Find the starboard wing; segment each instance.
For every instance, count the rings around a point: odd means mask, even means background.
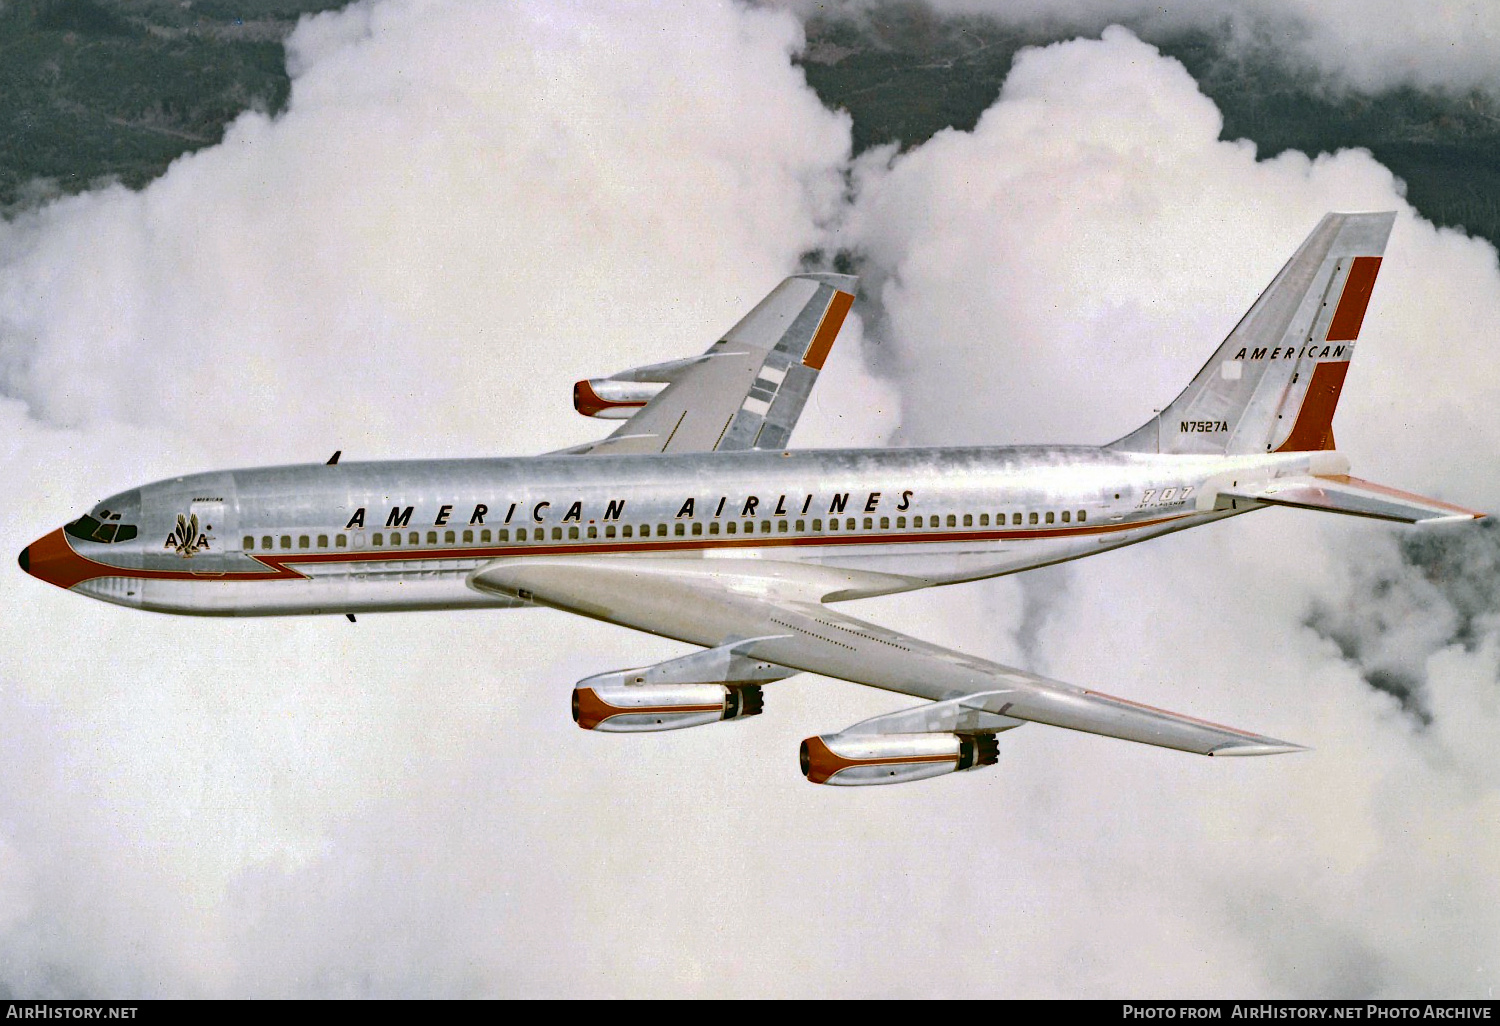
[[[756,659],[939,702],[970,696],[966,706],[995,716],[1050,725],[1205,755],[1266,755],[1303,750],[1287,742],[1078,687],[928,643],[846,615],[822,603],[827,597],[853,591],[867,594],[901,589],[902,579],[767,561],[639,559],[522,559],[498,560],[475,571],[469,583],[482,591],[515,597],[710,648],[744,640],[737,650]]]

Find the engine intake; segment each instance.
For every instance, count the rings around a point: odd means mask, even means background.
[[[600,419],[628,419],[666,387],[666,383],[622,380],[605,378],[580,380],[574,384],[573,399],[575,408],[580,414]]]
[[[580,728],[608,732],[637,732],[671,730],[758,715],[763,711],[764,702],[761,686],[753,684],[699,684],[685,684],[576,686],[572,698],[572,716]]]
[[[822,735],[804,739],[799,750],[802,773],[811,783],[854,786],[900,783],[993,765],[998,761],[999,744],[992,733],[913,733],[877,735]]]

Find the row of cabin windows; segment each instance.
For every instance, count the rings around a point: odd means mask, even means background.
[[[514,541],[539,541],[550,540],[573,540],[601,538],[601,528],[592,525],[587,527],[517,528],[514,533]],[[259,550],[290,550],[295,549],[329,549],[331,536],[324,534],[312,535],[261,535]],[[1087,522],[1086,510],[1010,513],[1011,526]],[[602,529],[603,539],[651,537],[669,537],[669,524],[656,524],[636,525],[605,525]],[[975,514],[912,516],[910,526],[914,529],[976,527]],[[372,532],[372,547],[410,547],[423,545],[423,531]],[[462,545],[511,542],[511,530],[466,529],[461,532]],[[707,535],[757,534],[757,521],[708,522]],[[760,520],[758,534],[807,533],[808,520],[797,519],[794,528],[788,520]],[[851,517],[844,519],[811,519],[811,532],[859,531],[860,519]],[[425,532],[425,545],[459,545],[460,531],[446,530]],[[670,524],[672,537],[705,535],[703,522]],[[348,534],[339,533],[332,536],[333,548],[348,548]],[[977,514],[977,527],[991,527],[991,514]],[[891,530],[892,517],[878,517],[878,530]],[[243,549],[256,550],[256,536],[243,536]],[[908,529],[908,517],[894,517],[895,530]],[[864,517],[862,530],[875,530],[877,518]],[[995,514],[994,526],[1005,526],[1007,514]]]

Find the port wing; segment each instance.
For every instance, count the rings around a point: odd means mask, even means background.
[[[575,389],[575,407],[589,415],[628,413],[628,406],[641,406],[622,426],[605,439],[566,450],[574,454],[638,454],[784,448],[853,301],[857,279],[851,276],[811,273],[788,277],[702,356],[623,372],[608,379],[579,382]],[[628,394],[651,397],[636,401],[612,401],[605,389],[621,382],[635,386]],[[653,394],[639,385],[666,384]]]

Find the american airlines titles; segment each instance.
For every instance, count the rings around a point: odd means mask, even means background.
[[[1294,358],[1331,359],[1346,359],[1346,352],[1353,347],[1344,345],[1312,345],[1299,348],[1291,346],[1270,348],[1266,347],[1241,348],[1233,359],[1237,360],[1288,359]]]
[[[751,495],[731,503],[728,496],[705,500],[700,504],[696,496],[681,500],[675,520],[695,519],[712,506],[712,520],[724,517],[775,517],[842,514],[853,512],[874,513],[891,500],[876,490],[855,498],[851,509],[851,492],[835,493],[828,498],[826,505],[814,495],[806,495],[799,504],[783,493],[774,499]],[[463,524],[470,526],[521,523],[582,523],[585,517],[585,504],[582,499],[567,503],[560,519],[552,519],[564,504],[544,500],[525,504],[514,502],[492,506],[475,502],[465,518],[461,511],[455,519],[456,504],[439,505],[432,526]],[[401,528],[411,525],[415,506],[391,506],[383,525],[387,528]],[[625,499],[609,499],[589,522],[619,520],[625,515]],[[344,530],[381,526],[378,520],[369,520],[366,506],[360,506],[349,519]],[[902,513],[911,509],[913,492],[905,489],[890,508]]]

